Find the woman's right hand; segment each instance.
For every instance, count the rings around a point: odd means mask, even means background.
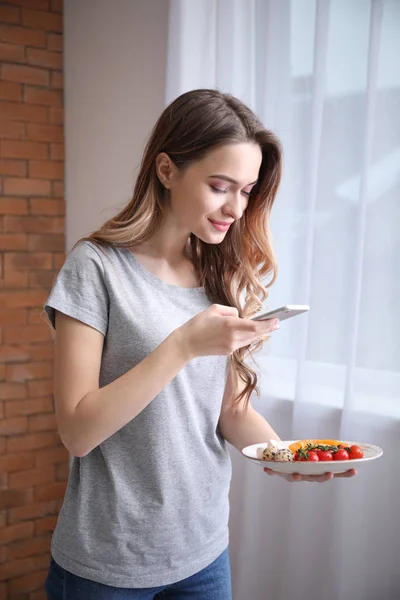
[[[279,328],[279,320],[275,319],[263,321],[255,321],[238,317],[238,312],[237,308],[214,304],[185,323],[174,332],[179,333],[185,351],[190,361],[194,357],[213,355],[230,355],[236,350],[257,341],[263,336]]]

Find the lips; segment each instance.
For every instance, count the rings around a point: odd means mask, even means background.
[[[226,232],[229,228],[231,224],[231,222],[220,222],[209,219],[210,222],[214,228],[215,229],[218,231]]]

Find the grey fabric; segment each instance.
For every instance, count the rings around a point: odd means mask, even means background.
[[[150,587],[168,584],[190,576],[213,562],[228,546],[228,495],[231,476],[231,465],[227,447],[217,428],[229,360],[224,355],[193,358],[138,416],[83,458],[74,457],[65,498],[53,536],[51,550],[55,560],[65,569],[79,576],[116,587]],[[69,254],[44,307],[53,326],[56,309],[99,330],[105,337],[99,387],[105,386],[131,369],[148,355],[176,328],[212,304],[202,288],[183,288],[166,283],[148,271],[128,249],[100,248],[92,243],[82,242]],[[132,401],[136,392],[132,388]]]

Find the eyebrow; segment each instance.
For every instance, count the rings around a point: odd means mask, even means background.
[[[220,174],[218,174],[209,176],[211,178],[216,178],[232,183],[236,185],[239,185],[239,182],[232,178],[228,176]],[[252,185],[256,184],[258,180],[255,181],[246,185]]]

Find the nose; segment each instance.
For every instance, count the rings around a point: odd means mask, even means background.
[[[240,191],[239,192],[230,194],[228,195],[230,196],[224,207],[224,213],[228,214],[232,219],[236,220],[240,219],[247,205],[248,199],[242,195]]]

